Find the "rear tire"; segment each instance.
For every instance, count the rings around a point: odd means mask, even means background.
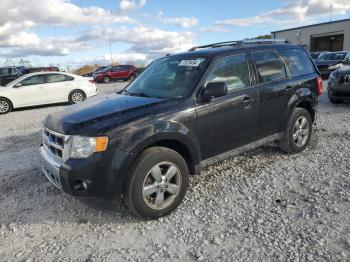
[[[130,211],[137,216],[146,219],[154,219],[168,215],[177,208],[182,201],[187,191],[189,180],[189,171],[186,162],[180,154],[173,150],[162,147],[152,147],[143,151],[137,159],[131,171],[131,173],[124,187],[124,202]]]
[[[7,100],[9,99],[4,98],[0,98],[0,115],[5,114],[6,114],[12,111],[13,107],[11,101]]]
[[[295,154],[300,152],[304,150],[309,144],[311,139],[312,129],[312,121],[310,113],[306,110],[302,108],[295,108],[292,113],[289,119],[282,139],[280,142],[280,148],[284,151],[288,153]]]
[[[85,101],[86,97],[85,93],[83,91],[79,90],[74,90],[70,93],[69,98],[70,105],[71,104],[75,104],[80,103],[84,101]]]

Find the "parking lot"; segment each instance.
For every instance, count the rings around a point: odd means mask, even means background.
[[[285,154],[272,144],[212,166],[202,171],[201,175],[192,177],[188,193],[182,205],[168,217],[146,222],[132,217],[120,204],[103,205],[99,202],[89,203],[82,202],[58,191],[39,171],[38,147],[41,139],[41,121],[47,114],[67,107],[67,105],[58,105],[17,110],[6,115],[0,116],[0,239],[0,260],[11,260],[40,261],[44,260],[115,261],[141,261],[154,260],[158,261],[221,260],[313,260],[350,261],[350,104],[332,105],[325,95],[320,100],[317,123],[314,130],[312,143],[307,150],[297,155]],[[118,82],[98,87],[101,96],[121,89],[125,84]]]

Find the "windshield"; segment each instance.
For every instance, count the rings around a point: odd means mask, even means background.
[[[336,60],[338,61],[345,60],[346,56],[346,53],[344,52],[340,52],[336,53],[329,53],[321,55],[318,59],[318,61],[325,61]]]
[[[155,61],[138,77],[127,87],[124,93],[131,95],[139,96],[163,98],[176,99],[187,97],[192,93],[195,86],[206,69],[208,62],[207,58],[199,57],[183,57],[176,56],[172,57],[166,57]]]
[[[0,75],[8,75],[12,74],[12,70],[11,69],[13,68],[0,68]]]

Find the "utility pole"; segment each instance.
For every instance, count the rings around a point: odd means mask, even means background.
[[[332,22],[333,18],[333,4],[330,5],[331,11],[330,21]]]
[[[109,45],[110,49],[111,65],[113,66],[113,57],[111,43],[110,38],[108,38]]]

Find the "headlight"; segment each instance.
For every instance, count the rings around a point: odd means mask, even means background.
[[[336,70],[343,66],[343,64],[341,63],[334,65],[328,67],[329,70]]]
[[[71,158],[78,159],[82,159],[90,157],[93,153],[100,152],[102,152],[106,150],[108,145],[108,137],[89,137],[75,136],[71,136],[71,140],[69,141],[70,147],[69,157]]]

